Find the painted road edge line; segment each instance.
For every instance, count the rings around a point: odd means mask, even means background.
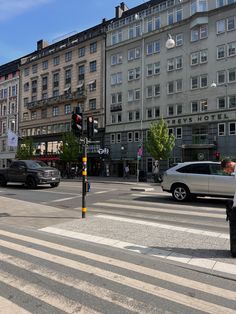
[[[38,230],[53,234],[64,236],[70,238],[77,239],[109,246],[116,248],[123,249],[150,256],[157,257],[193,266],[197,266],[202,268],[209,269],[226,273],[233,275],[236,275],[236,265],[221,262],[211,259],[207,259],[190,255],[181,254],[171,251],[161,249],[157,249],[118,240],[119,239],[113,239],[92,235],[70,231],[63,229],[52,227],[47,227]]]

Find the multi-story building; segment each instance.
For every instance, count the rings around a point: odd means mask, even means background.
[[[152,0],[133,8],[129,10],[123,1],[116,9],[116,17],[108,24],[106,52],[106,145],[110,148],[112,173],[121,173],[125,163],[129,163],[132,174],[136,172],[137,162],[137,151],[141,142],[143,146],[143,153],[141,163],[144,170],[151,172],[153,160],[148,154],[145,148],[145,141],[150,123],[163,118],[168,122],[169,131],[175,135],[176,143],[170,163],[181,161],[206,159],[214,160],[218,154],[236,156],[236,148],[234,144],[236,139],[236,0]],[[172,45],[167,44],[168,37],[171,41]]]
[[[8,129],[14,133],[18,134],[18,118],[19,96],[19,70],[20,60],[16,60],[0,66],[0,167],[6,166],[15,158],[16,152],[16,147],[8,146]]]
[[[33,138],[36,157],[54,165],[59,161],[58,152],[61,142],[63,133],[71,130],[71,114],[75,107],[80,107],[83,115],[84,124],[84,129],[86,133],[86,117],[92,115],[98,122],[99,131],[97,139],[101,144],[90,144],[89,149],[90,163],[91,169],[90,174],[96,174],[101,167],[102,160],[97,152],[99,148],[103,148],[105,105],[105,89],[104,84],[105,70],[105,21],[102,23],[92,28],[60,40],[50,45],[46,42],[42,40],[38,41],[37,46],[37,50],[25,58],[21,58],[21,64],[20,68],[21,78],[20,97],[21,101],[20,120],[20,133],[23,138],[29,136]]]

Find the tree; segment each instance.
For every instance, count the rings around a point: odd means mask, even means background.
[[[25,160],[32,159],[34,151],[33,143],[33,139],[30,137],[25,137],[20,145],[17,150],[16,157],[18,159]]]
[[[175,138],[173,134],[169,134],[168,126],[166,122],[162,119],[158,122],[155,122],[151,124],[150,128],[148,131],[148,136],[147,140],[146,145],[147,150],[154,159],[159,161],[160,160],[167,160],[170,156],[171,151],[172,151],[175,144]]]
[[[61,160],[66,164],[68,163],[69,165],[69,169],[71,168],[71,164],[72,162],[76,162],[78,161],[78,157],[81,150],[76,136],[71,132],[67,132],[66,134],[65,132],[62,138],[62,143],[59,149],[59,155]]]

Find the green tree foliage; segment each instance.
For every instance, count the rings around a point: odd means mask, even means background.
[[[169,135],[169,132],[167,123],[162,119],[158,122],[155,122],[151,124],[150,128],[148,131],[148,136],[147,140],[146,145],[147,150],[150,154],[155,160],[167,160],[170,156],[171,151],[172,151],[175,144],[175,138],[173,134]]]
[[[68,132],[63,134],[62,143],[59,149],[59,152],[60,158],[63,162],[68,163],[74,162],[78,161],[78,157],[80,152],[80,146],[78,142],[77,138],[72,132]]]
[[[16,157],[17,159],[26,160],[32,159],[34,151],[33,140],[31,137],[25,137],[20,145],[17,150]]]

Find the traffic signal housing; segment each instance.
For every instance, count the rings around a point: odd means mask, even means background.
[[[82,135],[83,131],[83,119],[82,114],[79,107],[77,107],[76,106],[75,111],[72,112],[71,121],[71,129],[73,133],[77,136],[78,136]]]
[[[96,120],[91,116],[87,117],[87,135],[88,139],[92,139],[97,132],[98,134],[98,121]]]

